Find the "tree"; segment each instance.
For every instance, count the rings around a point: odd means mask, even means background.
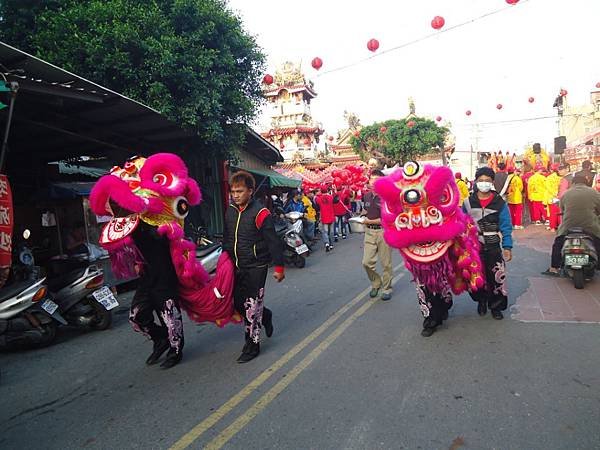
[[[231,156],[231,151],[242,143],[245,130],[243,124],[253,120],[263,99],[260,84],[265,58],[254,38],[244,31],[241,19],[228,9],[224,0],[3,0],[0,4],[0,39],[5,42],[143,103],[159,111],[182,126],[194,129],[200,137],[199,149],[223,156]]]
[[[396,120],[389,120],[372,124],[361,129],[359,135],[351,137],[351,146],[365,158],[372,157],[383,159],[389,166],[397,163],[401,165],[405,162],[435,151],[442,151],[446,137],[449,132],[447,128],[436,125],[432,120],[418,117],[413,117],[408,119]],[[412,127],[407,126],[411,122]]]

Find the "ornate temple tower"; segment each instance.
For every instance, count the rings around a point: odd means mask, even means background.
[[[321,124],[314,121],[311,114],[310,101],[318,95],[314,90],[312,81],[307,80],[301,71],[301,67],[291,62],[286,62],[276,71],[273,83],[269,85],[263,84],[263,92],[268,102],[269,112],[272,120],[270,129],[262,133],[263,137],[280,149],[285,161],[308,159],[314,159],[317,152],[316,148],[320,136],[323,132]]]

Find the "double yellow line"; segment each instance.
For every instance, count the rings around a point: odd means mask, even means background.
[[[287,363],[327,330],[344,314],[363,299],[371,288],[367,288],[345,305],[308,336],[295,346],[224,404],[216,411],[193,428],[172,446],[169,450],[181,450],[186,448],[215,425]],[[207,449],[219,449],[241,430],[284,390],[289,385],[357,319],[365,313],[375,302],[366,302],[343,322],[324,340],[315,348],[264,395],[206,446]],[[401,273],[393,278],[394,283],[405,275]],[[393,271],[397,271],[402,265],[398,265]]]

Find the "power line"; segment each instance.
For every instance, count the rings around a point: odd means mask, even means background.
[[[361,64],[375,58],[382,56],[386,54],[432,38],[440,35],[440,34],[449,32],[488,17],[515,7],[515,5],[511,5],[506,7],[486,13],[482,15],[466,21],[418,38],[391,48],[386,49],[367,57],[348,64],[330,69],[316,74],[317,78],[325,75],[350,68]],[[532,0],[521,0],[521,4],[527,3]]]

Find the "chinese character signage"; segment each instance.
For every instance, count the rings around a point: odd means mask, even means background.
[[[12,194],[7,176],[0,173],[0,268],[5,268],[10,267],[12,259],[12,244],[13,222],[13,215]]]

